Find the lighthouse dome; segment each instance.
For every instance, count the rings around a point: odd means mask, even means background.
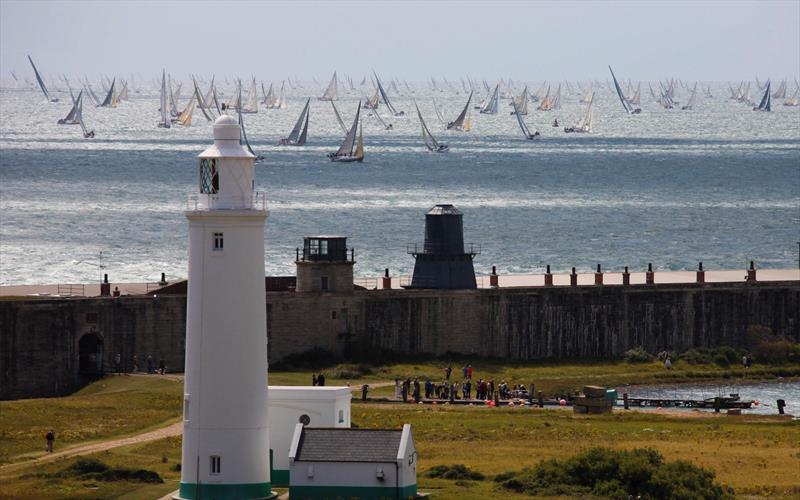
[[[215,140],[234,140],[238,141],[240,137],[240,128],[236,119],[229,115],[222,115],[214,121],[213,130],[213,135]]]

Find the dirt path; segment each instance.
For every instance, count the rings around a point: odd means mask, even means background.
[[[37,463],[47,463],[62,459],[99,452],[114,448],[130,445],[143,443],[169,437],[182,435],[183,429],[183,422],[179,421],[160,428],[132,436],[104,441],[90,443],[69,448],[63,451],[47,454],[27,461],[7,465],[0,467],[0,477]]]

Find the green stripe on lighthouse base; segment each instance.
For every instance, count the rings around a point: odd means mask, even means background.
[[[209,483],[198,484],[181,482],[180,487],[179,494],[177,498],[187,500],[194,500],[201,499],[205,500],[262,499],[267,499],[276,498],[277,495],[271,491],[271,482],[259,483],[241,484]]]

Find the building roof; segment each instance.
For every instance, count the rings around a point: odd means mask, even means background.
[[[400,448],[403,430],[362,429],[334,428],[312,428],[304,427],[294,457],[294,461],[315,462],[348,462],[391,463],[396,462]]]
[[[463,215],[461,211],[456,208],[451,204],[438,204],[433,207],[428,211],[426,215]]]

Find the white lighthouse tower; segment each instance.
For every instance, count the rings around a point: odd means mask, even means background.
[[[271,497],[268,430],[267,425],[267,348],[264,268],[264,225],[268,215],[263,194],[254,191],[255,157],[239,145],[240,127],[234,118],[223,114],[213,125],[214,144],[199,155],[199,175],[198,192],[190,197],[186,216],[189,221],[189,260],[184,397],[184,425],[181,480],[178,499],[250,499]]]

